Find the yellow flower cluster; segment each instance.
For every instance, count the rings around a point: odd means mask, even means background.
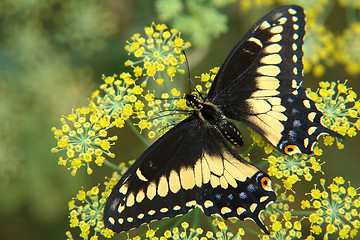
[[[144,106],[147,106],[148,111],[146,111],[142,117],[137,117],[139,120],[138,126],[141,132],[146,127],[148,131],[148,137],[151,139],[155,138],[157,135],[160,136],[166,132],[171,127],[176,124],[187,116],[188,112],[185,99],[178,98],[183,94],[174,87],[170,92],[172,94],[164,93],[162,94],[160,99],[155,99],[155,93],[148,93],[145,97]]]
[[[165,230],[162,236],[158,237],[156,233],[158,229],[154,230],[148,226],[148,230],[146,232],[146,239],[153,240],[168,240],[166,239],[175,240],[183,239],[200,240],[225,240],[223,239],[232,240],[241,240],[245,232],[243,228],[239,228],[236,234],[230,231],[228,231],[228,227],[222,219],[214,218],[211,224],[215,227],[214,231],[208,231],[205,233],[203,229],[199,227],[195,229],[190,227],[189,228],[189,223],[185,221],[181,223],[179,227],[175,227],[170,230]],[[142,239],[139,235],[131,238],[133,240],[140,240]],[[130,240],[130,238],[127,239]]]
[[[293,220],[297,217],[292,215],[292,211],[290,208],[289,203],[295,202],[295,195],[286,193],[280,193],[282,194],[277,193],[277,197],[277,201],[268,207],[265,211],[264,216],[268,218],[271,223],[269,231],[270,231],[270,235],[264,235],[260,237],[261,240],[278,239],[292,239],[294,238],[301,239],[302,234],[301,232],[302,226],[301,221]],[[277,192],[282,188],[277,184],[275,184],[274,189]]]
[[[107,238],[111,238],[115,233],[111,230],[105,227],[102,219],[103,217],[103,212],[107,197],[111,194],[111,190],[118,181],[120,179],[120,175],[118,173],[114,173],[112,178],[105,182],[106,187],[104,192],[100,193],[99,187],[97,185],[88,191],[80,190],[74,199],[70,201],[68,205],[70,213],[70,227],[73,228],[77,227],[81,230],[80,236],[84,239],[97,240],[99,235],[102,235]],[[78,207],[75,202],[81,202],[82,204]],[[68,237],[72,239],[71,235],[72,234],[68,233]],[[120,168],[125,170],[125,164]]]
[[[359,42],[360,34],[360,22],[354,22],[340,35],[336,42],[338,47],[342,51],[336,51],[336,54],[334,54],[334,58],[338,60],[341,63],[345,65],[347,72],[353,75],[360,73],[359,65],[360,59],[360,51],[359,47],[360,41]]]
[[[304,70],[309,73],[311,70],[315,77],[319,77],[323,76],[325,72],[325,66],[329,66],[329,65],[333,64],[333,59],[330,57],[335,47],[335,36],[322,25],[318,25],[316,22],[312,22],[312,24],[307,25],[307,29],[306,40],[303,45],[304,53]]]
[[[348,186],[344,186],[345,180],[341,177],[335,177],[330,185],[325,186],[325,179],[320,179],[321,189],[318,189],[316,183],[314,188],[307,195],[311,196],[311,200],[303,200],[300,206],[304,209],[309,209],[314,210],[314,213],[310,214],[307,218],[311,225],[310,231],[311,233],[307,239],[315,239],[314,235],[319,235],[323,233],[325,235],[325,239],[329,239],[330,235],[336,234],[338,238],[343,239],[354,238],[358,233],[360,226],[360,219],[359,215],[360,201],[358,190],[351,186],[349,181]]]
[[[59,159],[58,164],[64,166],[70,165],[69,169],[72,175],[76,175],[78,169],[85,165],[89,175],[93,172],[89,164],[94,161],[97,166],[102,166],[105,158],[104,155],[113,158],[114,154],[110,152],[110,148],[113,142],[117,140],[117,136],[109,137],[107,135],[107,131],[111,125],[108,116],[104,115],[98,110],[85,107],[87,108],[80,108],[73,111],[73,113],[65,117],[61,118],[62,127],[58,129],[54,127],[52,129],[54,136],[57,140],[57,146],[50,151],[54,152],[59,152],[66,151],[66,157],[60,156]]]
[[[336,64],[338,65],[343,64],[347,73],[353,75],[360,73],[360,68],[358,67],[360,63],[360,51],[359,47],[360,27],[359,21],[355,13],[359,10],[360,2],[357,0],[344,0],[334,1],[338,4],[330,5],[328,0],[317,2],[309,0],[302,0],[300,5],[306,10],[306,39],[304,42],[304,68],[305,72],[312,72],[315,77],[321,77],[325,74],[327,70],[326,68],[332,67]],[[346,9],[344,18],[346,18],[349,24],[343,24],[343,31],[338,34],[331,29],[335,26],[329,27],[324,22],[332,22],[330,12],[338,12],[343,11]],[[293,2],[286,0],[281,0],[280,3],[284,4],[290,4]],[[265,6],[268,4],[263,4],[261,5]],[[339,9],[340,5],[343,9]]]
[[[264,235],[260,236],[260,240],[268,240],[273,239],[277,240],[284,239],[301,239],[302,235],[301,228],[302,230],[302,226],[300,221],[296,221],[292,223],[291,221],[274,221],[271,225],[270,231],[270,235]],[[286,212],[287,215],[291,215],[290,212]]]
[[[201,76],[195,78],[199,78],[201,81],[201,85],[196,85],[196,89],[201,93],[205,92],[205,96],[206,96],[211,87],[212,83],[214,80],[219,70],[219,67],[215,67],[211,69],[210,70],[208,73],[202,73]],[[203,85],[204,87],[206,89],[203,89]]]
[[[275,149],[272,145],[259,134],[257,132],[250,128],[247,129],[249,129],[251,133],[250,135],[254,143],[261,148],[263,148],[266,154],[268,154],[272,153]]]
[[[138,133],[148,129],[148,138],[154,138],[157,134],[162,135],[169,128],[184,118],[187,111],[183,112],[176,112],[180,109],[188,109],[184,99],[178,99],[183,94],[174,87],[171,91],[171,96],[166,93],[162,94],[160,99],[154,99],[155,94],[151,93],[143,94],[143,88],[135,83],[135,80],[130,73],[122,73],[119,77],[115,75],[107,77],[103,76],[104,84],[101,85],[100,90],[96,90],[92,95],[89,107],[80,108],[73,111],[73,113],[61,119],[62,127],[59,129],[53,128],[54,137],[58,140],[57,146],[51,152],[57,152],[66,151],[66,156],[59,156],[59,165],[69,166],[72,175],[76,175],[78,169],[86,165],[88,175],[94,172],[89,164],[93,161],[100,167],[104,163],[109,164],[107,157],[114,158],[115,155],[109,150],[116,140],[118,136],[108,137],[108,130],[113,127],[122,128],[126,122],[133,126],[137,126],[139,130],[134,130]]]
[[[212,225],[218,228],[220,230],[216,232],[207,231],[206,236],[209,239],[222,239],[237,240],[241,240],[242,238],[245,234],[245,232],[243,228],[238,228],[237,232],[235,235],[232,231],[226,224],[224,220],[221,218],[215,217],[212,222]],[[237,220],[229,220],[232,222],[237,222]],[[215,232],[215,237],[214,235]]]
[[[356,136],[357,132],[360,128],[360,122],[359,118],[360,108],[360,101],[356,100],[357,94],[350,88],[346,86],[347,80],[343,83],[337,82],[327,82],[323,81],[319,83],[320,88],[315,92],[313,92],[309,89],[307,89],[309,97],[314,101],[315,101],[319,109],[323,112],[324,116],[323,120],[324,124],[334,131],[338,132],[342,135],[352,137]],[[330,145],[334,142],[333,138],[329,137],[325,139],[325,144]],[[338,143],[338,147],[342,149],[343,145]]]
[[[111,76],[103,76],[104,83],[100,87],[103,93],[104,94],[100,94],[100,90],[96,90],[92,95],[92,100],[90,104],[90,108],[99,109],[104,115],[108,116],[110,122],[115,126],[119,128],[123,127],[126,120],[127,120],[135,114],[138,116],[144,115],[143,108],[143,104],[141,100],[139,100],[142,96],[144,89],[140,86],[136,84],[136,79],[131,74],[127,72],[122,72],[119,76],[115,75]]]
[[[269,164],[267,171],[270,176],[274,176],[278,179],[282,179],[283,183],[283,187],[287,190],[291,190],[293,186],[296,182],[301,181],[301,176],[307,181],[311,181],[313,177],[311,173],[311,169],[314,173],[318,172],[322,172],[321,167],[322,163],[316,157],[322,153],[319,148],[315,147],[313,154],[307,155],[308,154],[282,155],[277,157],[273,155],[271,155],[265,159]]]
[[[128,41],[125,48],[129,53],[134,55],[138,60],[134,61],[128,60],[124,65],[134,67],[134,72],[137,77],[144,75],[146,76],[144,82],[146,84],[149,77],[150,77],[156,81],[159,85],[162,85],[164,81],[162,73],[166,73],[167,77],[173,78],[177,72],[183,73],[185,72],[179,65],[185,62],[185,57],[182,53],[183,50],[189,48],[192,44],[183,40],[179,31],[175,29],[168,30],[168,27],[164,24],[153,24],[149,27],[145,27],[145,38],[138,33],[134,34],[131,38],[131,42]]]

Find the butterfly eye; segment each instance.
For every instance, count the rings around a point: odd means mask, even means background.
[[[187,94],[185,97],[186,101],[186,105],[189,107],[194,107],[196,102],[197,102],[196,100],[198,99],[198,95],[195,93],[191,94]]]
[[[284,151],[286,154],[291,155],[298,153],[301,153],[300,149],[295,145],[287,145],[286,147],[285,145]]]
[[[193,104],[192,103],[190,100],[186,100],[186,104],[188,107],[192,107]]]
[[[267,191],[272,191],[271,185],[271,181],[268,177],[264,176],[265,177],[261,178],[260,182],[262,187]]]

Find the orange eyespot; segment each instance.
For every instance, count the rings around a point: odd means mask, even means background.
[[[270,183],[270,179],[267,177],[263,177],[260,181],[263,188],[268,187],[269,187]]]
[[[285,145],[284,151],[286,154],[291,155],[298,153],[301,153],[300,149],[295,145],[287,145],[286,147]]]
[[[271,187],[271,180],[267,177],[265,176],[261,178],[260,182],[263,189],[267,191],[273,191]]]

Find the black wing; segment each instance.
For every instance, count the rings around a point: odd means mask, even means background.
[[[303,53],[302,49],[305,30],[305,17],[303,9],[298,6],[293,5],[277,8],[269,13],[257,22],[237,44],[230,53],[220,69],[206,98],[219,107],[228,118],[243,121],[256,130],[281,151],[288,154],[312,152],[320,135],[329,134],[341,138],[342,136],[326,128],[322,121],[322,114],[317,108],[314,102],[310,100],[301,84],[303,80]]]
[[[266,174],[241,158],[228,144],[219,131],[201,121],[196,115],[191,115],[160,138],[141,155],[120,180],[113,190],[107,201],[104,212],[104,225],[116,232],[126,231],[154,220],[182,215],[188,212],[196,206],[202,209],[206,215],[218,214],[224,218],[252,219],[266,232],[266,228],[260,220],[260,214],[269,203],[275,201],[276,197],[271,187],[270,181]]]

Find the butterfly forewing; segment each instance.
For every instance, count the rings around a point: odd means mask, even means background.
[[[144,152],[117,184],[108,199],[104,212],[104,218],[105,226],[117,232],[126,231],[157,219],[183,215],[197,206],[201,208],[206,215],[217,214],[225,218],[236,218],[242,220],[249,218],[255,221],[263,230],[267,231],[260,219],[260,214],[268,204],[274,201],[276,197],[270,186],[270,181],[266,174],[242,159],[238,155],[229,145],[218,130],[206,125],[197,116],[192,115],[169,131]]]
[[[234,48],[229,55],[220,69],[208,94],[209,101],[218,106],[228,118],[243,121],[256,130],[281,151],[287,154],[308,153],[312,152],[320,135],[325,134],[331,134],[337,137],[341,136],[325,127],[322,121],[322,114],[317,108],[313,101],[309,99],[301,85],[303,78],[303,40],[305,33],[305,16],[302,8],[294,5],[281,7],[269,13],[257,22]]]
[[[213,83],[208,95],[208,99],[214,103],[221,102],[221,97],[226,96],[226,92],[230,91],[237,84],[241,82],[239,90],[242,99],[248,99],[257,85],[253,80],[261,72],[273,72],[272,75],[280,71],[275,68],[262,68],[260,67],[276,65],[286,71],[294,67],[298,68],[300,75],[296,80],[302,82],[302,56],[303,58],[302,47],[304,34],[305,18],[304,13],[302,8],[298,6],[283,6],[272,11],[259,20],[243,37],[235,46],[229,54],[220,69]],[[292,61],[293,55],[296,55],[296,62]],[[269,78],[268,85],[272,83]],[[284,83],[290,88],[289,83]],[[247,75],[246,79],[243,75]]]

